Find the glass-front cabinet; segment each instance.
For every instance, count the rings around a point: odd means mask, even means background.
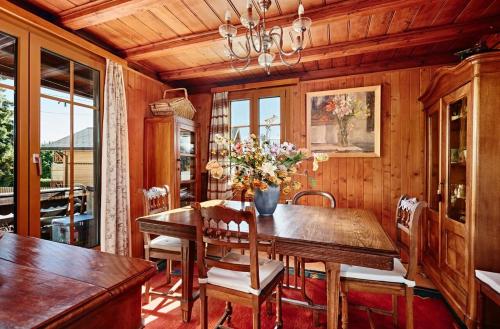
[[[431,279],[452,309],[468,328],[476,328],[477,295],[475,270],[479,269],[496,273],[500,272],[500,243],[498,238],[500,227],[500,204],[497,199],[500,186],[500,123],[498,119],[500,82],[500,52],[474,54],[455,66],[441,67],[433,72],[427,88],[419,98],[425,112],[426,140],[425,148],[426,180],[425,200],[428,204],[421,222],[421,251],[420,258],[423,272]],[[494,327],[499,318],[487,324],[490,319],[486,316],[482,327]]]
[[[472,104],[470,95],[471,89],[470,84],[466,84],[442,97],[426,107],[426,124],[427,128],[426,137],[426,159],[427,213],[422,223],[423,264],[431,276],[439,277],[443,284],[453,284],[455,294],[463,302],[467,295],[469,276],[468,270],[470,259],[463,255],[468,245],[469,237],[467,233],[470,215],[470,166],[472,138]],[[440,269],[435,273],[431,272],[435,269]]]
[[[199,168],[198,141],[197,126],[195,122],[178,116],[171,115],[169,116],[162,116],[150,117],[145,119],[144,139],[144,144],[149,146],[144,148],[144,185],[148,188],[159,186],[168,185],[170,189],[172,203],[171,207],[176,208],[188,206],[193,202],[200,200],[201,177]]]

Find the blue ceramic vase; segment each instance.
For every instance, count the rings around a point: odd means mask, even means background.
[[[277,206],[279,200],[280,194],[280,186],[269,186],[267,190],[263,191],[257,188],[255,191],[254,200],[255,206],[260,216],[271,216],[274,212]]]

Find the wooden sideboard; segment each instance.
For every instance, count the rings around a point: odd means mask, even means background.
[[[0,240],[0,328],[105,328],[136,329],[142,327],[141,310],[141,285],[156,272],[156,267],[153,263],[142,260],[119,256],[44,240],[7,233]]]
[[[442,68],[437,71],[428,89],[420,98],[426,112],[426,192],[428,204],[425,219],[422,224],[422,261],[425,271],[434,282],[456,313],[469,328],[475,327],[476,311],[476,299],[474,273],[475,269],[500,272],[500,203],[498,199],[500,188],[500,120],[499,116],[500,102],[500,51],[472,56],[456,66]]]

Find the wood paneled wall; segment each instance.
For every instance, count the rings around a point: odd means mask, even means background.
[[[320,165],[320,169],[314,175],[316,186],[307,186],[332,192],[336,198],[339,207],[359,207],[373,210],[391,236],[395,237],[394,217],[397,200],[403,192],[423,199],[425,174],[424,153],[425,143],[424,114],[418,99],[429,83],[434,67],[428,67],[335,78],[302,82],[295,86],[290,87],[292,102],[287,114],[290,124],[286,132],[286,139],[302,147],[306,147],[306,92],[377,85],[382,85],[382,111],[381,158],[334,158]],[[198,116],[202,127],[209,125],[211,95],[207,94],[193,95],[192,99],[199,111]],[[208,140],[208,129],[204,129],[202,138]],[[321,201],[310,199],[306,203],[313,205]],[[202,148],[202,154],[207,154],[207,150]]]
[[[144,186],[143,154],[144,118],[151,115],[148,105],[152,102],[162,98],[163,90],[169,87],[162,83],[130,70],[124,70],[128,112],[129,153],[130,177],[130,199],[131,233],[132,255],[135,257],[142,257],[143,253],[143,243],[142,236],[135,221],[136,218],[144,215],[142,196],[142,190]]]

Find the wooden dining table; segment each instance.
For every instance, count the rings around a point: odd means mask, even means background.
[[[257,216],[257,233],[260,240],[272,241],[278,254],[307,258],[325,262],[326,266],[327,296],[327,328],[338,328],[340,281],[340,264],[348,264],[392,271],[394,258],[399,256],[394,244],[377,219],[374,213],[369,210],[348,208],[327,208],[298,205],[279,204],[273,216]],[[197,295],[193,291],[193,276],[196,232],[196,216],[190,206],[139,218],[137,218],[141,232],[177,237],[182,239],[182,275],[183,283],[181,305],[184,323],[190,321],[192,307]],[[221,204],[237,209],[243,209],[251,204],[234,201],[212,200],[202,203],[202,206]]]

